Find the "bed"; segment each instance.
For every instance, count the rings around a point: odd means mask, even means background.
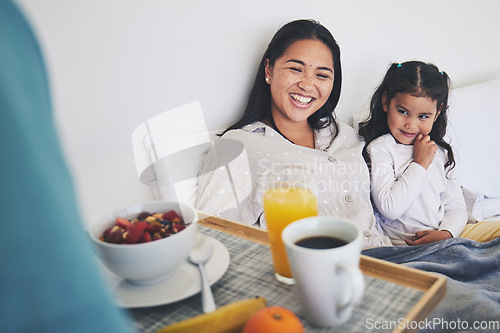
[[[422,332],[500,332],[500,239],[481,244],[461,237],[415,247],[383,247],[363,251],[366,255],[440,274],[447,276],[447,295],[426,323],[421,323]],[[449,123],[447,135],[456,153],[457,167],[469,215],[469,223],[486,220],[500,220],[500,133],[497,129],[500,118],[500,100],[496,94],[500,92],[500,78],[478,84],[453,89],[450,94]],[[179,200],[193,204],[196,191],[197,174],[205,154],[217,138],[216,131],[207,131],[200,103],[192,103],[166,112],[141,124],[133,133],[134,152],[139,179],[150,187],[156,199]],[[183,128],[176,125],[176,119],[185,119],[186,115],[195,120],[194,125]],[[353,115],[353,127],[366,116],[366,110]],[[177,145],[172,139],[171,132],[184,135]],[[177,167],[187,163],[191,166],[187,169]]]

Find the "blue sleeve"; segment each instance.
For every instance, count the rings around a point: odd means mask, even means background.
[[[94,333],[133,332],[131,323],[123,311],[115,306],[100,274],[78,211],[71,177],[62,154],[53,120],[48,80],[41,52],[32,30],[17,6],[10,0],[0,0],[0,222],[0,331],[5,332],[71,332]]]

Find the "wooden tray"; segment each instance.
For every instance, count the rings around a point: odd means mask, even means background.
[[[365,275],[395,283],[416,289],[423,292],[423,295],[403,319],[407,322],[418,322],[424,320],[429,316],[446,294],[446,278],[443,276],[393,263],[363,255],[361,255],[360,268]],[[263,229],[254,227],[234,221],[224,219],[199,212],[200,219],[199,224],[213,229],[258,243],[269,246],[267,231]],[[415,332],[417,331],[409,328],[396,328],[392,333],[405,332]]]

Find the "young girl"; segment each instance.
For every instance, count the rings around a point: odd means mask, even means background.
[[[460,236],[468,219],[462,191],[456,179],[454,168],[455,164],[453,152],[450,146],[443,138],[446,132],[449,85],[449,76],[444,72],[440,72],[436,66],[416,61],[411,61],[400,64],[392,64],[372,98],[370,106],[370,119],[360,124],[359,132],[366,140],[365,156],[371,168],[371,185],[372,199],[376,208],[380,226],[394,245],[417,245]]]

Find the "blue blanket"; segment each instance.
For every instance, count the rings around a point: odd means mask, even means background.
[[[447,279],[447,294],[426,322],[420,324],[421,332],[500,332],[500,238],[487,243],[481,243],[463,238],[454,238],[430,244],[412,247],[386,247],[364,250],[362,254],[392,262],[427,271],[445,275]]]

